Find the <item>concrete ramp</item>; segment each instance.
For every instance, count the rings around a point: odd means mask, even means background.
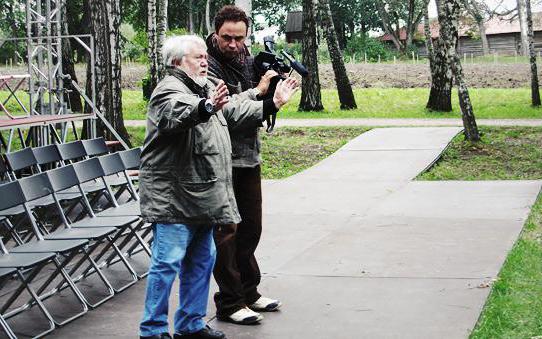
[[[269,182],[264,186],[264,233],[257,253],[263,274],[261,293],[281,299],[284,305],[280,312],[266,313],[262,324],[253,326],[239,326],[216,321],[211,297],[209,308],[211,326],[224,330],[230,339],[381,338],[466,338],[475,324],[489,292],[486,284],[496,277],[505,258],[518,236],[541,187],[541,181],[427,182],[411,181],[437,158],[461,128],[389,128],[375,129],[363,134],[317,165],[288,179]],[[143,305],[145,280],[104,305],[55,333],[58,338],[78,337],[93,338],[135,338]],[[177,291],[173,291],[170,306],[172,316],[177,300]]]

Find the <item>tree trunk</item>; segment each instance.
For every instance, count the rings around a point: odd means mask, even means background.
[[[148,13],[147,24],[148,46],[149,70],[149,80],[147,84],[148,88],[146,91],[147,93],[151,94],[158,82],[158,64],[157,41],[157,21],[156,4],[156,0],[147,0],[147,5]]]
[[[205,15],[205,22],[207,31],[207,35],[211,34],[213,31],[212,24],[211,26],[210,11],[210,6],[211,0],[206,0]]]
[[[526,0],[517,0],[517,4],[518,16],[520,24],[521,36],[521,54],[525,56],[529,56],[529,47],[528,28],[526,8]]]
[[[377,8],[384,30],[391,38],[393,43],[398,51],[402,51],[403,47],[400,38],[400,33],[394,30],[391,23],[389,16],[385,8],[385,5],[383,1],[379,0],[380,1],[376,1]]]
[[[339,46],[337,36],[335,30],[331,11],[329,3],[329,0],[320,0],[321,11],[322,15],[322,23],[334,72],[340,103],[340,108],[345,110],[358,108],[357,107],[352,89],[345,67],[342,53]]]
[[[251,18],[252,16],[252,0],[235,0],[235,5],[244,10],[248,17]],[[249,25],[249,30],[247,33],[247,37],[249,37],[250,38],[245,40],[245,44],[250,48],[250,47],[252,43],[252,29]]]
[[[189,11],[188,15],[189,25],[189,30],[190,34],[194,34],[195,31],[194,16],[193,12],[194,8],[194,2],[193,0],[189,0],[188,3]]]
[[[479,5],[477,1],[480,0],[462,0],[466,9],[474,19],[478,27],[484,55],[489,55],[489,45],[484,24],[485,24],[485,20]]]
[[[534,46],[534,38],[532,18],[531,4],[530,0],[525,0],[526,4],[526,13],[528,30],[529,50],[530,61],[531,71],[531,86],[532,106],[536,107],[541,105],[541,101],[539,89],[538,73],[537,68],[536,58],[536,54]]]
[[[461,110],[466,139],[472,142],[480,141],[480,137],[475,118],[467,86],[464,80],[460,58],[457,54],[456,50],[458,39],[458,19],[460,7],[458,0],[449,0],[443,3],[444,14],[441,23],[441,29],[440,33],[443,39],[445,46],[446,54],[458,87],[459,102]]]
[[[78,83],[74,66],[73,55],[70,39],[66,38],[62,40],[62,73],[70,76],[70,80],[64,80],[64,87],[68,92],[64,95],[64,99],[69,105],[70,109],[74,112],[83,112],[83,107],[80,95],[73,85],[72,81]],[[63,0],[61,4],[61,9],[62,11],[61,16],[64,20],[62,20],[62,35],[69,35],[68,26],[68,21],[65,19],[67,16],[66,6],[67,0]]]
[[[120,0],[98,0],[90,2],[91,8],[91,31],[95,41],[95,59],[96,87],[92,89],[96,94],[96,100],[95,104],[97,108],[106,118],[111,125],[121,136],[125,141],[129,142],[129,137],[125,127],[122,112],[121,69],[120,26]],[[112,140],[116,137],[101,123],[98,123],[98,135],[104,136],[108,140]]]
[[[321,92],[319,80],[317,52],[318,45],[317,44],[316,33],[315,10],[313,0],[303,0],[303,31],[304,33],[302,41],[302,63],[308,68],[309,74],[308,76],[302,79],[302,90],[300,103],[298,109],[301,111],[318,111],[323,110],[323,107],[321,99]]]
[[[452,112],[452,103],[451,99],[452,91],[452,71],[447,57],[446,46],[443,42],[442,36],[441,34],[434,44],[432,43],[428,46],[431,48],[430,58],[431,86],[428,102],[426,108],[433,111],[444,112]],[[442,28],[443,17],[443,13],[440,2],[437,2],[437,7],[439,16],[439,20]],[[429,24],[427,22],[425,31],[426,39],[432,41]],[[425,13],[426,19],[428,16],[428,11],[426,6]]]
[[[158,0],[157,12],[156,25],[156,65],[158,74],[157,78],[158,82],[163,76],[163,72],[164,68],[162,54],[162,46],[163,46],[168,28],[168,0]]]

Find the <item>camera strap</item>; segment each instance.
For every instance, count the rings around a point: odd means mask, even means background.
[[[276,112],[272,114],[271,114],[266,118],[267,126],[266,131],[267,133],[271,133],[274,129],[274,128],[276,121],[276,117],[277,113]]]

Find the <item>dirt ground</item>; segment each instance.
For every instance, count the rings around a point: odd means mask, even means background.
[[[346,64],[350,80],[354,87],[362,88],[373,87],[392,87],[403,88],[426,87],[430,85],[430,74],[427,64],[416,64],[403,63],[399,64]],[[470,87],[481,88],[491,87],[496,88],[507,88],[526,87],[530,86],[529,64],[499,64],[485,63],[483,64],[464,64],[464,71],[467,82]],[[139,89],[141,85],[141,79],[146,75],[146,66],[141,64],[125,64],[122,69],[123,73],[122,86],[127,89]],[[320,81],[323,88],[331,88],[335,86],[332,66],[328,64],[319,65]],[[25,69],[10,68],[0,67],[0,74],[9,74],[26,73]],[[80,65],[76,67],[79,83],[84,85],[85,77],[85,65]],[[539,66],[539,77],[542,73]]]

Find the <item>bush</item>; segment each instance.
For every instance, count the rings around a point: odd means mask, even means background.
[[[350,57],[354,56],[358,60],[363,60],[366,52],[368,61],[378,61],[379,56],[382,61],[389,60],[393,58],[394,54],[383,42],[375,38],[369,37],[365,35],[352,37],[347,43],[347,46],[344,52],[345,55]]]

